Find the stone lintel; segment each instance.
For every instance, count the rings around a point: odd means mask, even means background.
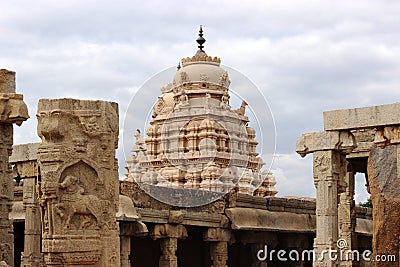
[[[226,208],[226,213],[231,222],[231,226],[233,230],[252,231],[277,231],[289,233],[315,233],[316,218],[315,215],[307,214],[298,214],[291,212],[277,212],[259,209],[239,208]]]
[[[400,124],[400,102],[391,104],[358,108],[336,110],[324,112],[324,130],[328,131],[335,130],[344,130],[364,128],[378,127],[390,125],[396,125]]]
[[[316,132],[304,134],[297,140],[296,145],[296,152],[303,157],[308,153],[312,153],[316,151],[333,150],[339,150],[348,153],[355,147],[355,139],[353,135],[349,132],[329,131],[324,131],[320,132]]]
[[[36,161],[37,159],[37,153],[40,143],[28,143],[24,144],[14,145],[13,148],[12,154],[9,158],[9,162],[12,163],[22,162],[29,161]]]
[[[220,227],[224,228],[228,227],[228,221],[227,217],[221,214],[217,214],[202,212],[182,212],[183,217],[182,224],[184,225],[188,225],[206,227]],[[155,210],[138,208],[137,211],[140,216],[142,221],[146,223],[155,223],[159,224],[170,223],[172,222],[175,223],[178,221],[173,220],[169,211],[167,210]]]

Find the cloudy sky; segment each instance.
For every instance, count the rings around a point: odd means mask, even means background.
[[[271,108],[276,123],[276,156],[272,169],[277,179],[277,187],[280,195],[314,196],[311,155],[303,159],[294,153],[296,139],[303,133],[323,130],[322,112],[327,110],[385,104],[400,101],[400,2],[387,0],[375,1],[364,0],[360,1],[214,1],[117,1],[6,1],[0,0],[0,67],[17,71],[17,91],[23,94],[28,105],[31,119],[15,130],[15,143],[37,142],[35,114],[39,98],[59,98],[66,97],[117,101],[120,106],[121,125],[123,125],[124,115],[135,92],[154,74],[176,65],[181,58],[193,55],[197,49],[194,41],[200,24],[204,25],[207,54],[221,57],[223,64],[239,71],[248,77],[266,97]],[[365,197],[363,176],[357,176],[356,201],[362,201]],[[123,177],[124,157],[121,144],[118,154],[121,173]],[[137,116],[145,118],[150,110],[146,109]],[[275,142],[263,135],[263,142]],[[147,104],[149,109],[153,102]]]

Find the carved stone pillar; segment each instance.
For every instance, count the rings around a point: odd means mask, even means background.
[[[179,224],[161,224],[159,225],[155,225],[151,232],[150,231],[150,236],[155,240],[160,238],[160,244],[161,254],[159,262],[159,267],[178,267],[178,262],[176,254],[177,249],[178,245],[178,239],[185,239],[187,236],[187,232],[184,226]]]
[[[36,267],[43,266],[43,258],[40,250],[41,236],[41,232],[40,228],[41,222],[37,190],[38,166],[36,159],[37,159],[37,153],[38,143],[31,143],[14,146],[12,155],[9,159],[14,166],[14,172],[18,178],[23,180],[23,202],[25,213],[24,249],[21,262],[21,266],[28,267]]]
[[[226,267],[227,265],[226,263],[228,259],[228,243],[234,243],[235,241],[234,236],[230,230],[221,228],[208,228],[203,237],[206,242],[210,242],[210,254],[212,262],[212,267]]]
[[[130,241],[131,243],[131,237],[126,235],[121,235],[120,238],[120,253],[121,263],[121,267],[130,267],[131,265],[130,260],[131,246]]]
[[[23,199],[25,211],[25,222],[24,245],[24,250],[22,258],[22,265],[25,267],[37,267],[42,266],[43,262],[42,253],[41,255],[40,248],[41,235],[40,226],[40,215],[39,206],[37,202],[36,181],[36,177],[32,177],[28,178],[24,178],[24,182],[23,186],[24,190]]]
[[[170,237],[168,238],[164,238],[160,240],[161,256],[160,255],[159,266],[162,267],[176,267],[178,266],[176,253],[178,244],[178,239],[176,238]]]
[[[115,151],[118,141],[118,108],[116,103],[101,101],[95,101],[68,99],[40,99],[38,107],[38,134],[42,141],[38,149],[38,161],[41,173],[41,179],[39,193],[41,207],[42,227],[42,249],[47,266],[70,266],[74,265],[107,266],[120,266],[119,230],[116,220],[119,198],[118,167],[115,157]]]
[[[10,264],[14,265],[14,241],[12,223],[9,219],[9,214],[12,208],[13,190],[13,181],[11,169],[8,159],[11,155],[13,140],[13,122],[20,126],[23,121],[29,118],[26,105],[23,101],[23,96],[15,93],[15,72],[9,71],[4,69],[0,69],[0,261],[4,261]]]
[[[296,147],[296,152],[303,156],[309,153],[314,153],[314,158],[313,165],[314,181],[316,188],[316,237],[314,241],[314,248],[316,257],[316,261],[313,262],[313,266],[317,267],[322,266],[326,267],[337,266],[337,261],[333,255],[325,252],[337,250],[338,248],[336,243],[338,238],[338,194],[344,191],[346,187],[345,180],[347,169],[347,163],[345,154],[350,152],[355,146],[355,140],[351,133],[334,131],[321,132],[306,134],[302,135],[297,142]]]
[[[210,245],[210,254],[212,262],[212,267],[226,267],[227,265],[226,263],[228,259],[228,243],[223,241],[220,241],[216,242],[211,242]]]
[[[314,151],[314,181],[316,188],[317,199],[316,204],[316,227],[317,231],[314,244],[315,254],[317,257],[317,262],[314,266],[336,266],[335,262],[329,258],[329,255],[323,255],[322,251],[337,250],[336,243],[338,236],[338,189],[340,161],[341,154],[332,150],[325,151]],[[329,263],[326,265],[322,265],[325,263]]]
[[[344,240],[347,242],[341,244],[347,245],[341,249],[344,250],[352,250],[357,248],[357,237],[355,232],[356,222],[355,206],[354,195],[354,172],[347,172],[344,178],[344,183],[347,184],[346,190],[340,194],[339,199],[338,214],[339,234],[339,238]],[[347,260],[346,257],[340,261],[340,266],[354,266],[354,264],[357,264],[357,261],[352,261],[350,256]]]
[[[131,265],[130,259],[131,255],[131,236],[145,236],[149,233],[146,225],[140,221],[139,222],[140,217],[137,213],[137,211],[133,204],[133,200],[124,195],[119,195],[119,209],[116,217],[119,222],[120,234],[120,251],[121,267],[130,267]]]

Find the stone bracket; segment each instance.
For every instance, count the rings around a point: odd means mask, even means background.
[[[376,133],[375,134],[374,143],[378,146],[382,148],[389,145],[394,144],[399,144],[400,142],[400,126],[385,126],[387,127],[377,129]]]
[[[355,138],[351,132],[345,131],[324,131],[320,132],[316,132],[304,134],[297,140],[296,145],[296,152],[303,157],[308,154],[316,151],[333,150],[339,150],[345,153],[349,153],[356,147],[356,143]]]
[[[186,229],[183,225],[165,224],[158,224],[154,226],[154,227],[150,232],[150,237],[155,240],[157,239],[164,238],[173,238],[184,239],[188,236],[187,233]]]
[[[7,93],[0,93],[0,122],[7,123],[15,123],[19,126],[25,121],[29,118],[28,111],[27,107],[23,100],[23,94]]]
[[[235,242],[235,238],[233,234],[230,230],[221,228],[209,228],[203,233],[203,237],[204,241],[211,242],[227,242],[231,243],[231,244]]]

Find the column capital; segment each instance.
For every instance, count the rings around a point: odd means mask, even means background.
[[[344,153],[350,153],[356,146],[356,142],[354,137],[352,133],[348,131],[324,131],[320,132],[315,132],[304,134],[297,140],[296,145],[296,152],[303,157],[308,154],[316,151],[333,150],[341,151]]]
[[[158,224],[154,226],[154,227],[150,232],[150,237],[155,240],[157,239],[164,238],[173,238],[184,239],[188,236],[187,233],[186,229],[183,225],[169,224]]]
[[[14,93],[0,93],[0,122],[4,123],[8,123],[12,124],[15,123],[19,126],[25,121],[29,118],[27,106],[23,100],[23,95]]]
[[[211,242],[226,242],[233,243],[235,242],[235,238],[231,230],[220,228],[209,228],[204,232],[203,237],[204,241]]]

